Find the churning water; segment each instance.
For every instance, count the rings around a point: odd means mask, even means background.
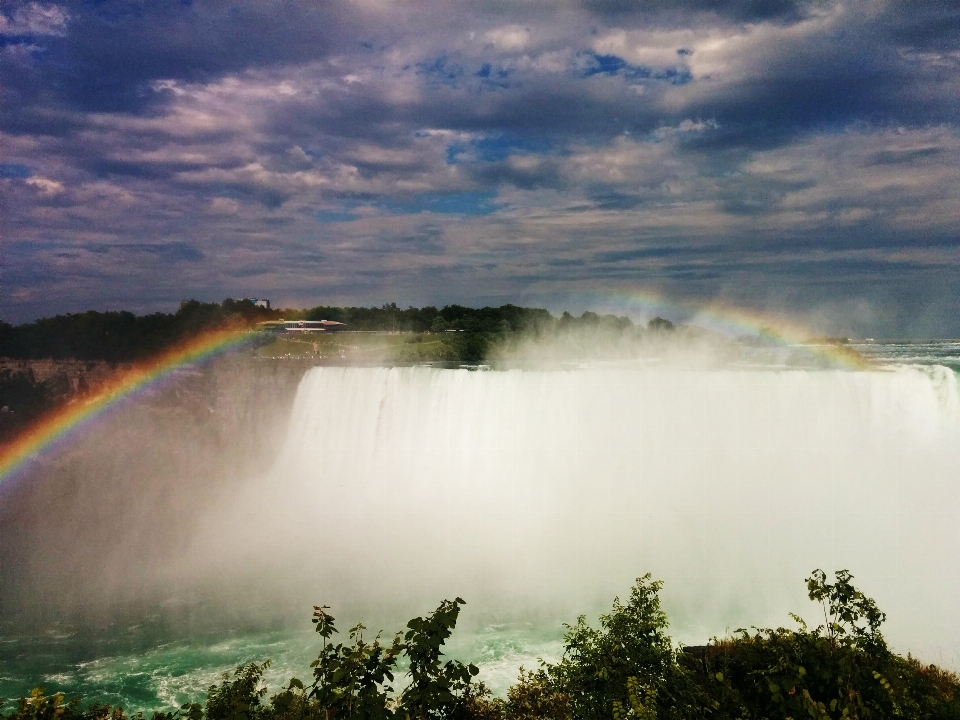
[[[626,593],[634,577],[649,572],[666,582],[662,596],[677,640],[695,644],[738,627],[789,623],[789,610],[817,619],[804,594],[803,580],[813,568],[852,570],[859,584],[888,614],[887,637],[896,649],[955,667],[960,666],[960,639],[953,619],[960,597],[960,398],[951,361],[957,348],[944,342],[923,348],[873,345],[859,348],[884,362],[879,370],[767,369],[687,369],[600,364],[569,370],[468,371],[426,368],[314,368],[306,373],[297,391],[285,437],[270,470],[237,482],[210,502],[177,555],[155,570],[164,583],[243,609],[253,618],[267,608],[300,621],[299,629],[256,629],[255,622],[215,636],[149,630],[150,624],[112,629],[109,640],[89,641],[78,655],[76,638],[5,636],[0,694],[22,693],[37,680],[136,708],[186,701],[232,664],[272,657],[274,679],[304,674],[317,645],[308,634],[310,605],[324,601],[347,623],[363,614],[367,625],[392,630],[457,594],[468,601],[451,655],[479,662],[492,685],[503,690],[519,666],[560,653],[561,622],[606,609],[614,595]],[[21,672],[12,659],[34,657]],[[45,651],[33,656],[25,650],[32,641]]]

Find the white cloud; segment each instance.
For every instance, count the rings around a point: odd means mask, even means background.
[[[489,30],[484,36],[485,40],[500,50],[511,52],[523,50],[527,48],[530,42],[531,36],[529,28],[523,27],[516,25],[509,25]]]
[[[19,6],[10,17],[4,13],[0,13],[0,35],[19,35],[62,36],[66,34],[69,17],[68,11],[60,5],[32,2]]]
[[[238,212],[240,207],[238,202],[234,199],[222,197],[214,197],[210,203],[210,213],[217,215],[232,215]]]
[[[63,184],[54,180],[40,176],[35,176],[27,179],[26,184],[35,188],[45,195],[53,195],[58,194],[63,191]]]

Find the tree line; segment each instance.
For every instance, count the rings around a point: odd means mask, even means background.
[[[258,307],[250,300],[234,300],[229,298],[220,303],[205,303],[194,300],[183,301],[174,313],[157,313],[138,315],[128,311],[87,312],[54,316],[15,326],[0,322],[0,357],[16,359],[65,359],[117,363],[137,361],[154,355],[168,347],[203,331],[232,327],[243,328],[255,326],[257,322],[279,318],[282,311]]]
[[[742,630],[699,647],[676,647],[667,633],[668,619],[659,602],[660,584],[647,575],[637,580],[626,603],[616,599],[610,612],[601,616],[599,627],[590,626],[583,615],[566,629],[564,654],[558,663],[541,662],[538,670],[523,670],[504,698],[494,697],[477,677],[478,667],[443,657],[442,648],[455,627],[463,600],[445,601],[430,615],[413,619],[390,641],[367,637],[362,623],[350,629],[347,642],[335,642],[335,620],[326,606],[315,607],[313,620],[323,644],[306,681],[295,677],[271,697],[261,678],[269,662],[249,663],[209,688],[204,702],[187,703],[176,711],[158,710],[152,720],[799,720],[884,719],[947,720],[960,718],[960,675],[893,653],[879,631],[885,617],[874,601],[853,585],[851,573],[841,569],[831,583],[820,569],[807,579],[808,598],[820,605],[825,622],[812,630],[795,614],[796,628]],[[80,698],[65,702],[64,695],[36,688],[5,714],[0,709],[0,720],[126,720],[123,708],[95,704],[83,709]]]
[[[585,312],[577,318],[565,312],[558,319],[545,309],[522,307],[510,304],[494,307],[473,308],[457,305],[402,309],[392,302],[378,307],[319,306],[307,309],[270,309],[256,306],[252,301],[228,299],[220,303],[207,303],[191,300],[182,302],[176,312],[139,315],[126,311],[87,312],[54,316],[15,326],[0,321],[0,357],[15,359],[66,359],[120,363],[147,358],[199,332],[222,328],[255,328],[259,322],[279,319],[332,320],[345,323],[347,329],[364,331],[441,332],[451,330],[494,337],[514,333],[537,335],[559,330],[582,328],[627,332],[639,330],[629,318]],[[648,326],[654,330],[672,329],[672,323],[656,317]]]

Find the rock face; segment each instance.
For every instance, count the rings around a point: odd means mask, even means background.
[[[111,364],[104,361],[57,360],[50,359],[31,360],[0,358],[0,372],[21,373],[36,383],[53,381],[66,390],[68,398],[94,389],[112,377],[118,372],[128,368],[128,364]]]
[[[0,443],[10,440],[39,417],[59,406],[79,401],[83,396],[94,391],[129,366],[122,364],[112,364],[102,361],[0,358]]]

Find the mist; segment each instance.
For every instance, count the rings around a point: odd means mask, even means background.
[[[695,643],[741,626],[789,623],[787,612],[811,613],[802,581],[815,567],[851,569],[890,616],[890,637],[901,648],[960,657],[960,643],[952,631],[954,600],[960,590],[957,560],[955,469],[960,461],[956,376],[944,368],[900,368],[867,372],[828,370],[689,369],[667,366],[585,366],[569,370],[468,371],[425,368],[316,368],[307,372],[298,390],[286,436],[273,469],[233,490],[211,506],[176,571],[182,577],[217,577],[221,587],[252,604],[295,609],[320,601],[369,618],[406,618],[444,597],[467,597],[466,623],[530,621],[553,624],[602,609],[645,571],[666,581],[664,599],[678,638]]]
[[[303,369],[236,358],[197,368],[183,368],[158,386],[118,403],[68,442],[38,457],[23,475],[6,481],[0,491],[0,615],[26,623],[45,622],[50,618],[74,618],[80,621],[101,622],[132,609],[134,614],[182,595],[188,579],[172,586],[164,577],[164,570],[188,542],[203,511],[212,502],[247,477],[267,472],[287,431],[288,414]]]

